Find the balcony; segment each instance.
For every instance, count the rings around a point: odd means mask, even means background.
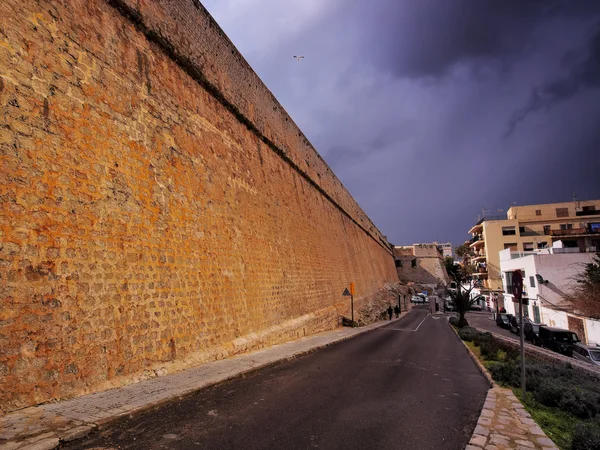
[[[476,235],[469,241],[471,249],[472,248],[479,247],[479,246],[483,246],[485,243],[482,235]]]
[[[581,228],[562,229],[556,230],[545,230],[545,235],[556,236],[575,236],[588,234],[588,230],[583,227],[579,227]]]
[[[481,262],[486,260],[486,256],[485,252],[475,252],[475,254],[471,257],[471,261],[476,262]]]
[[[600,210],[587,210],[585,211],[576,211],[576,216],[585,216],[596,215],[600,215]]]

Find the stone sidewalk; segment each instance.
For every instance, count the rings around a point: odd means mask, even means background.
[[[61,442],[68,442],[85,436],[97,427],[122,417],[154,407],[246,373],[317,350],[338,342],[346,340],[390,323],[389,321],[381,321],[364,327],[356,328],[341,328],[277,345],[257,351],[205,364],[180,372],[146,380],[119,388],[82,396],[74,399],[32,407],[16,411],[0,417],[0,450],[50,450],[58,447]],[[409,313],[403,312],[401,318]]]
[[[531,449],[558,450],[552,440],[548,438],[523,407],[511,390],[494,386],[488,393],[484,406],[469,444],[465,450],[479,450],[484,449],[488,450],[511,449],[527,450]]]

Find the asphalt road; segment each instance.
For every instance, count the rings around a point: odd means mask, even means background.
[[[511,332],[507,329],[498,326],[494,320],[492,320],[492,312],[489,311],[485,312],[475,312],[471,311],[473,312],[468,312],[465,316],[470,325],[476,327],[480,329],[485,330],[505,336],[516,340],[520,339],[519,335],[515,334]]]
[[[486,396],[488,385],[443,317],[436,319],[420,307],[398,321],[355,338],[293,360],[251,374],[199,392],[180,401],[164,406],[140,416],[124,420],[66,447],[72,449],[138,448],[143,449],[308,449],[312,448],[353,450],[376,449],[464,449],[470,438]]]

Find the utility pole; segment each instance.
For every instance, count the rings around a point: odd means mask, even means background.
[[[515,299],[519,301],[519,315],[520,337],[521,374],[521,379],[522,399],[525,403],[526,393],[526,383],[525,366],[524,343],[523,316],[523,300],[522,296],[523,288],[523,279],[520,270],[513,271],[512,280],[513,294]]]

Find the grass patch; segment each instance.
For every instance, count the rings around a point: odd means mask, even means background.
[[[479,347],[475,345],[475,343],[471,341],[463,341],[472,352],[477,356],[480,361],[482,360],[481,353],[481,351]]]
[[[532,394],[528,391],[524,405],[525,409],[530,413],[532,417],[538,424],[550,439],[552,439],[559,448],[565,450],[571,449],[572,436],[576,426],[581,420],[573,415],[556,408],[546,406],[538,402],[534,399]],[[523,403],[521,397],[521,388],[512,388],[516,397]]]

